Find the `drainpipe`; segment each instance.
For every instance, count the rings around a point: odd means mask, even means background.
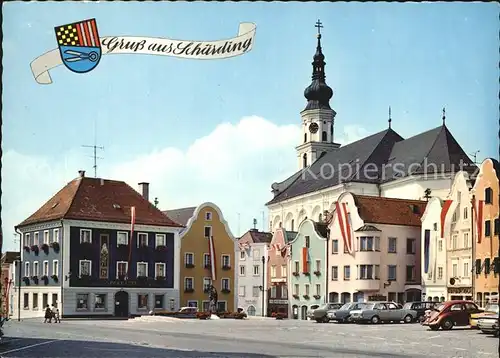
[[[61,226],[59,238],[61,260],[60,259],[61,263],[60,271],[61,273],[59,281],[61,283],[60,312],[60,318],[63,318],[64,310],[63,296],[64,294],[64,283],[66,280],[66,275],[64,269],[64,262],[65,264],[64,256],[64,252],[65,246],[62,241],[64,241],[65,237],[64,236],[64,230],[63,221],[62,219],[60,220]]]
[[[17,288],[18,294],[17,301],[18,317],[18,321],[20,321],[21,301],[21,289],[22,285],[21,282],[22,278],[21,274],[22,266],[22,236],[21,232],[18,231],[18,227],[16,225],[15,229],[15,233],[19,234],[19,250],[18,271],[18,281]]]
[[[329,303],[329,291],[328,287],[329,273],[329,246],[330,232],[330,228],[327,228],[326,243],[326,259],[325,282],[325,303]],[[325,221],[326,223],[326,218]]]
[[[474,228],[474,205],[471,205],[471,226],[472,248],[472,261],[473,259],[472,266],[473,267],[472,274],[472,285],[471,289],[472,297],[472,301],[475,302],[475,286],[476,266],[475,268],[476,262],[475,254],[476,244],[476,240],[474,236],[475,231]],[[472,198],[472,203],[475,203],[475,195],[473,195]]]

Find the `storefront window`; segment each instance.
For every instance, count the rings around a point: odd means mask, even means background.
[[[148,295],[146,294],[139,294],[138,297],[138,309],[147,309],[148,303]]]
[[[106,294],[96,294],[95,297],[95,309],[105,309],[106,307]]]
[[[155,295],[155,308],[159,309],[164,308],[164,295]]]
[[[77,305],[76,309],[79,310],[88,310],[88,299],[89,295],[87,294],[77,294]]]

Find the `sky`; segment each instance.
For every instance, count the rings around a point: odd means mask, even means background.
[[[335,123],[336,141],[345,144],[385,129],[387,125],[388,107],[392,106],[392,128],[405,138],[441,125],[442,108],[446,107],[446,124],[467,153],[478,151],[477,160],[498,156],[498,32],[498,5],[493,3],[215,3],[33,2],[3,3],[3,108],[2,214],[5,249],[14,249],[14,226],[30,215],[83,169],[93,177],[92,149],[81,146],[96,144],[105,148],[98,151],[98,177],[123,180],[135,188],[140,181],[150,182],[150,198],[158,198],[160,209],[196,206],[208,200],[219,205],[234,235],[244,234],[256,217],[259,230],[268,225],[266,203],[272,198],[271,183],[285,179],[299,168],[294,147],[300,143],[300,112],[307,104],[302,92],[310,84],[316,41],[315,22],[321,18],[327,82],[334,92],[331,105],[337,113]],[[35,58],[57,47],[53,27],[95,17],[100,36],[143,36],[202,41],[219,40],[236,36],[239,22],[253,22],[258,26],[253,49],[244,55],[222,60],[191,60],[164,56],[130,55],[104,56],[95,70],[85,74],[76,74],[60,66],[51,71],[53,84],[39,85],[31,74],[30,64]]]

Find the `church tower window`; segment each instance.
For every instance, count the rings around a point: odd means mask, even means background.
[[[308,142],[307,141],[307,133],[304,133],[304,143]]]
[[[291,222],[291,231],[294,231],[294,219],[292,219]]]
[[[324,131],[322,133],[322,141],[326,142],[327,140],[327,133],[328,132]]]
[[[303,168],[306,168],[307,166],[307,155],[305,152],[303,155]]]

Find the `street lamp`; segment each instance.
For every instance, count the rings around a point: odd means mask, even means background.
[[[262,301],[261,308],[261,313],[262,317],[264,317],[265,295],[265,270],[266,258],[264,255],[261,257],[262,267],[262,285],[260,286],[259,287],[262,293],[262,298],[261,296]]]

